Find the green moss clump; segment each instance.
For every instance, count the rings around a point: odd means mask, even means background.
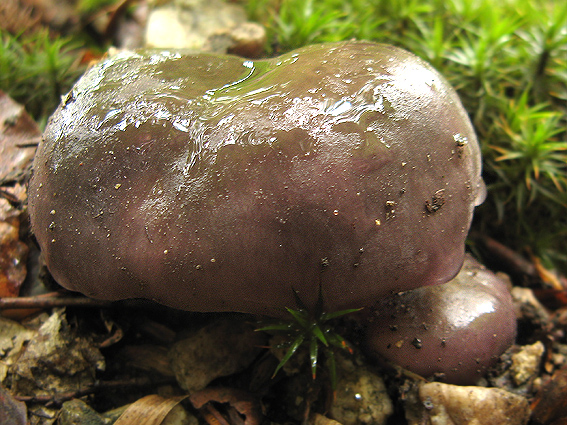
[[[42,125],[59,104],[61,95],[66,93],[84,69],[78,62],[77,55],[70,54],[77,46],[68,38],[53,36],[45,28],[37,31],[15,34],[0,28],[0,89],[25,106],[27,111]]]

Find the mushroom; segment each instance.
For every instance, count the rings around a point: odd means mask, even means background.
[[[487,369],[495,364],[499,355],[513,344],[516,334],[516,317],[510,292],[506,282],[467,255],[462,269],[454,279],[441,285],[424,287],[379,300],[371,308],[373,313],[366,328],[365,349],[370,355],[391,361],[426,378],[436,374],[449,383],[467,385],[473,384],[484,375]]]
[[[321,286],[327,311],[366,306],[397,292],[446,282],[456,275],[463,262],[465,241],[474,209],[484,199],[480,151],[471,123],[454,90],[430,65],[402,49],[383,44],[350,41],[305,47],[273,59],[252,61],[236,57],[173,51],[122,52],[91,67],[72,89],[50,119],[37,152],[29,188],[29,209],[32,227],[52,276],[64,287],[100,299],[148,298],[175,308],[196,311],[235,311],[274,316],[285,315],[284,307],[294,307],[294,289],[308,307],[316,304]]]

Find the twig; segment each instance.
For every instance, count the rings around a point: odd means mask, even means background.
[[[3,189],[0,189],[0,198],[2,198],[6,200],[10,205],[11,206],[16,209],[21,209],[21,201],[14,195],[7,191]]]
[[[475,232],[471,232],[470,237],[473,240],[480,243],[485,250],[489,253],[492,260],[498,262],[500,267],[504,268],[507,272],[516,275],[520,275],[527,276],[531,278],[537,278],[538,274],[534,265],[527,259],[512,249],[489,237]]]
[[[46,309],[60,307],[75,307],[100,308],[129,308],[161,311],[166,310],[171,310],[171,308],[159,304],[153,301],[144,299],[128,299],[115,301],[111,301],[94,299],[78,295],[69,295],[65,292],[53,292],[31,297],[8,297],[0,298],[0,311],[11,309]]]
[[[120,389],[132,387],[143,387],[150,386],[154,387],[160,385],[176,383],[174,378],[166,378],[159,380],[152,380],[147,377],[139,377],[126,380],[108,381],[97,381],[92,385],[85,388],[74,391],[49,395],[25,396],[14,395],[14,399],[28,403],[33,403],[44,404],[49,407],[55,405],[60,405],[64,402],[75,398],[79,398],[88,395],[104,390]]]
[[[8,297],[0,298],[0,310],[11,309],[41,309],[59,307],[70,306],[93,307],[93,308],[108,307],[112,305],[110,301],[98,300],[84,297],[72,296],[63,296],[56,292],[38,296],[28,297]]]
[[[512,249],[485,235],[471,232],[470,238],[480,244],[490,254],[490,258],[497,261],[499,266],[503,268],[507,273],[517,276],[527,277],[533,282],[543,283],[556,290],[562,291],[567,288],[567,278],[552,271],[546,269],[541,262],[540,258],[534,255],[530,247],[526,247],[525,250],[530,258],[528,259]]]

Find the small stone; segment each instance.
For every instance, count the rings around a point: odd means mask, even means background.
[[[227,376],[245,369],[255,358],[261,349],[258,347],[265,346],[266,342],[262,333],[255,332],[253,328],[244,322],[236,320],[227,320],[215,321],[199,330],[191,336],[176,343],[169,352],[171,366],[179,384],[183,389],[190,393],[200,390],[206,387],[208,383],[220,376]]]
[[[545,348],[541,341],[538,341],[534,344],[522,347],[521,351],[512,355],[512,364],[510,370],[511,374],[516,385],[519,386],[526,383],[531,379],[537,376]]]
[[[210,35],[204,43],[203,50],[218,53],[230,53],[249,58],[256,58],[262,55],[266,41],[266,32],[264,27],[258,23],[246,22],[228,30],[222,30],[214,34]]]
[[[535,296],[533,292],[530,288],[525,288],[514,286],[511,291],[511,293],[514,305],[522,319],[527,320],[531,323],[536,325],[539,327],[544,327],[549,323],[550,319],[548,312]]]
[[[343,425],[338,422],[332,419],[327,418],[327,417],[317,413],[315,414],[314,414],[310,420],[310,425]]]
[[[83,401],[78,399],[74,399],[63,403],[59,416],[59,425],[105,425],[107,422],[94,410]]]
[[[366,424],[379,425],[386,424],[393,411],[393,404],[387,393],[386,387],[381,377],[376,374],[369,368],[363,365],[355,364],[352,359],[338,353],[337,360],[337,388],[335,400],[329,412],[331,417],[343,425],[353,425]]]
[[[207,38],[220,31],[229,31],[246,21],[246,15],[243,7],[235,4],[228,4],[220,0],[200,0],[189,2],[170,2],[157,6],[149,12],[145,37],[145,47],[162,48],[185,48],[202,50]]]
[[[421,383],[412,390],[412,396],[407,398],[406,411],[406,416],[409,425],[503,425],[523,425],[527,423],[531,412],[527,400],[523,397],[498,388],[490,388],[471,386],[459,386],[434,382],[432,383]]]

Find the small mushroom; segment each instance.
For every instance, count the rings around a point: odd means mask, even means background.
[[[463,267],[457,276],[447,283],[435,286],[424,287],[379,300],[371,309],[373,313],[366,329],[365,348],[370,355],[389,360],[415,373],[428,377],[438,374],[440,379],[452,384],[471,385],[484,375],[487,369],[495,364],[499,356],[514,343],[516,332],[516,317],[510,292],[506,282],[467,255]]]

